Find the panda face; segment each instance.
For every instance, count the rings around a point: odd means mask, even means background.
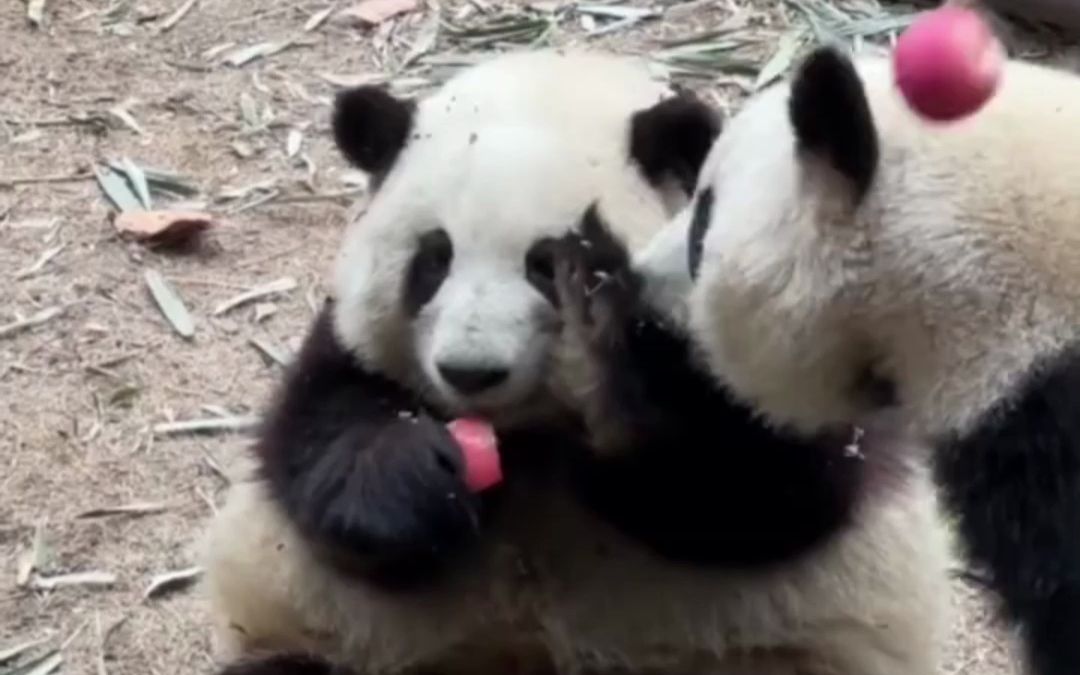
[[[457,248],[449,231],[440,228],[420,234],[402,289],[403,308],[413,317],[414,358],[437,396],[450,409],[493,415],[508,409],[517,409],[537,395],[550,342],[558,328],[551,302],[552,266],[547,239],[521,243],[506,241],[498,248],[483,241],[459,236]]]
[[[589,202],[588,174],[571,170],[584,185],[562,184],[557,175],[566,158],[557,139],[534,129],[492,127],[454,152],[441,146],[438,155],[456,158],[456,188],[436,197],[431,209],[417,217],[410,258],[401,281],[400,310],[409,323],[414,371],[428,395],[453,413],[475,413],[497,418],[510,410],[520,414],[544,398],[544,367],[559,327],[553,302],[553,241],[573,223],[572,213]]]
[[[613,153],[583,152],[557,133],[530,125],[504,125],[471,132],[414,138],[382,185],[363,219],[348,234],[338,267],[338,333],[363,361],[408,384],[449,414],[480,414],[508,427],[557,413],[558,407],[548,388],[547,366],[560,326],[554,302],[553,242],[576,224],[582,212],[595,200],[627,217],[632,228],[658,227],[665,219],[664,202],[627,160]]]
[[[384,91],[367,86],[341,93],[334,108],[334,133],[338,147],[350,161],[371,174],[375,191],[365,213],[347,229],[334,275],[336,336],[365,366],[409,386],[427,402],[449,415],[478,414],[505,428],[566,413],[550,363],[560,328],[554,301],[553,243],[576,225],[587,208],[596,205],[619,226],[618,234],[632,249],[648,241],[685,199],[719,124],[711,110],[691,95],[675,95],[646,70],[621,57],[553,52],[509,54],[463,72],[431,96],[416,103],[398,100]]]

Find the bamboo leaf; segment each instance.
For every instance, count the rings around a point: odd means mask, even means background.
[[[193,567],[188,569],[164,573],[153,578],[144,593],[144,599],[152,599],[183,590],[191,586],[202,574],[204,570],[200,567]]]
[[[194,324],[191,316],[181,298],[160,273],[151,269],[145,271],[144,278],[153,298],[166,319],[177,333],[188,340],[194,336]]]
[[[148,210],[152,208],[150,190],[145,173],[133,162],[128,157],[122,158],[123,170],[132,187],[134,193],[138,198],[144,209]]]
[[[774,54],[764,65],[759,72],[756,80],[753,85],[754,90],[759,90],[769,84],[789,71],[796,56],[803,43],[804,30],[794,30],[787,33],[782,37]]]
[[[138,196],[134,193],[130,184],[120,173],[108,167],[95,167],[95,175],[99,185],[106,196],[116,209],[122,212],[140,210],[144,207]]]

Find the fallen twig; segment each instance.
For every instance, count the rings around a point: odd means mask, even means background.
[[[188,569],[164,573],[153,578],[144,593],[144,599],[152,599],[185,589],[193,584],[203,574],[203,569],[197,566]]]
[[[63,311],[63,307],[59,306],[55,306],[42,310],[27,318],[9,323],[4,325],[0,325],[0,339],[6,338],[28,329],[44,324],[60,315]]]
[[[75,519],[92,519],[112,516],[123,515],[138,516],[156,514],[164,512],[168,508],[166,504],[155,502],[138,502],[118,506],[104,507],[88,510],[77,515]]]
[[[297,281],[289,276],[267,283],[235,296],[218,305],[213,312],[213,316],[220,316],[240,306],[265,297],[294,290],[297,286]]]
[[[50,184],[80,182],[93,179],[95,177],[90,173],[79,173],[77,174],[59,174],[40,176],[10,177],[0,177],[0,187],[9,188],[13,188],[18,186],[38,184]]]
[[[187,0],[171,15],[164,20],[158,27],[158,32],[163,33],[169,31],[183,19],[197,3],[199,0]]]
[[[54,590],[60,588],[76,586],[109,587],[117,583],[117,576],[111,573],[98,571],[88,571],[54,576],[34,576],[30,582],[30,587],[36,590]]]
[[[155,435],[162,436],[175,435],[189,433],[203,433],[237,431],[247,431],[258,425],[260,418],[256,416],[234,416],[236,417],[224,418],[216,417],[158,424],[153,426],[152,430]]]
[[[50,635],[22,643],[6,649],[0,650],[0,665],[11,661],[28,651],[44,644],[52,639],[52,636]]]
[[[66,244],[60,244],[43,252],[33,264],[15,274],[15,280],[23,280],[36,274],[40,271],[65,248]]]

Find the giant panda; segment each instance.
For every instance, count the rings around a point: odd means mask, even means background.
[[[910,443],[873,429],[852,444],[847,428],[806,439],[774,434],[740,406],[696,420],[694,446],[633,415],[620,387],[603,384],[624,365],[602,351],[612,334],[589,334],[579,316],[585,289],[566,278],[569,250],[604,258],[622,249],[564,237],[590,203],[620,223],[612,234],[638,250],[685,197],[717,130],[711,113],[688,97],[668,95],[621,59],[543,53],[500,58],[466,73],[414,109],[371,89],[339,98],[335,128],[343,151],[377,176],[378,193],[343,243],[333,298],[317,320],[259,436],[256,478],[236,485],[211,529],[207,550],[207,582],[231,674],[543,673],[765,675],[931,675],[937,672],[938,638],[947,616],[946,543]],[[461,483],[461,456],[443,426],[448,416],[477,413],[496,421],[507,478],[492,495],[471,496]],[[697,380],[684,379],[669,404],[684,402],[696,413],[719,398]],[[731,456],[693,452],[703,444],[731,443]],[[357,119],[366,119],[371,136],[357,141]],[[609,397],[619,414],[597,418]],[[382,144],[395,127],[402,147]],[[859,452],[880,443],[891,452]]]
[[[1019,627],[1033,673],[1041,675],[1080,673],[1080,360],[1080,79],[1068,73],[1019,62],[1008,63],[1000,90],[982,112],[945,127],[928,125],[910,112],[897,92],[888,60],[868,56],[853,60],[834,48],[813,51],[790,80],[758,95],[726,126],[703,167],[693,204],[682,219],[683,252],[694,277],[685,318],[708,370],[772,424],[807,434],[886,409],[903,429],[930,443],[944,504],[957,519],[961,542],[975,571],[996,591],[1006,618]]]
[[[540,512],[506,516],[513,526],[509,535],[490,534],[489,511],[510,511],[488,504],[514,495],[473,496],[464,489],[459,451],[443,424],[454,415],[482,416],[496,424],[509,465],[518,445],[544,445],[526,426],[553,430],[552,456],[566,445],[577,415],[550,391],[548,356],[559,328],[553,288],[552,244],[575,224],[586,205],[597,200],[627,219],[622,234],[642,243],[684,202],[719,125],[713,111],[692,96],[671,89],[638,60],[588,52],[541,51],[500,56],[464,71],[420,101],[402,100],[375,86],[346,90],[335,101],[332,126],[337,147],[351,162],[371,175],[374,193],[364,214],[347,229],[335,270],[331,296],[309,330],[295,364],[280,386],[257,439],[251,477],[234,485],[204,542],[206,582],[220,655],[227,660],[262,651],[309,651],[372,673],[399,673],[414,667],[506,667],[506,660],[581,659],[635,651],[643,604],[626,591],[626,624],[601,621],[587,605],[544,606],[571,600],[551,587],[559,578],[529,582],[530,556],[514,553],[514,537],[547,531],[547,516],[568,526],[532,546],[587,551],[585,558],[568,556],[566,574],[595,575],[594,550],[610,546],[563,499],[541,504]],[[534,657],[541,643],[535,635],[557,644]]]

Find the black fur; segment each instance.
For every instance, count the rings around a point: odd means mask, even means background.
[[[409,314],[414,315],[434,297],[449,273],[453,258],[454,250],[452,240],[444,229],[439,228],[426,232],[420,236],[416,244],[415,251],[404,280],[404,286],[402,295],[405,308]]]
[[[336,96],[332,125],[336,145],[346,158],[359,168],[372,175],[374,184],[378,184],[389,170],[406,144],[414,122],[415,106],[413,102],[396,98],[383,89],[375,86],[362,86],[343,91]]]
[[[688,234],[688,265],[691,278],[696,280],[700,265],[703,251],[704,239],[712,222],[714,195],[711,188],[705,188],[697,197]]]
[[[262,656],[255,656],[241,660],[231,664],[219,671],[217,675],[359,675],[353,671],[342,666],[335,665],[317,656],[303,654],[284,653]]]
[[[872,114],[860,79],[851,60],[834,48],[824,47],[815,51],[803,62],[793,80],[789,105],[789,114],[799,142],[801,150],[821,156],[853,183],[857,198],[864,196],[875,177],[880,153],[878,136]]]
[[[555,238],[545,237],[534,243],[526,253],[525,264],[526,278],[533,287],[552,304],[557,303],[557,295],[555,291],[555,251],[558,244]]]
[[[320,547],[349,555],[371,578],[391,585],[421,579],[449,553],[477,537],[481,503],[465,486],[461,452],[442,421],[423,408],[417,398],[392,382],[363,368],[339,343],[332,329],[332,302],[327,302],[312,328],[265,421],[258,444],[262,472],[275,497],[305,535]]]
[[[690,342],[644,305],[639,296],[642,282],[630,268],[627,250],[611,236],[593,209],[582,222],[582,240],[575,236],[566,238],[559,264],[559,287],[568,325],[583,324],[591,354],[604,365],[596,395],[604,397],[604,423],[621,427],[629,444],[609,459],[597,459],[584,465],[579,477],[585,501],[622,530],[667,557],[685,562],[745,566],[784,562],[816,546],[848,524],[864,479],[864,461],[843,452],[848,429],[835,437],[807,440],[765,426],[751,411],[716,385],[709,374],[697,367]]]
[[[693,193],[701,166],[720,130],[719,118],[705,103],[688,93],[682,93],[634,114],[631,121],[630,154],[652,185],[658,185],[667,177],[673,177],[688,196]]]
[[[1080,349],[1075,349],[1034,374],[1015,398],[1000,403],[970,435],[946,441],[938,454],[937,469],[946,497],[946,505],[960,517],[961,534],[972,562],[988,575],[990,585],[1000,595],[1007,616],[1021,625],[1035,675],[1073,675],[1080,672]]]

